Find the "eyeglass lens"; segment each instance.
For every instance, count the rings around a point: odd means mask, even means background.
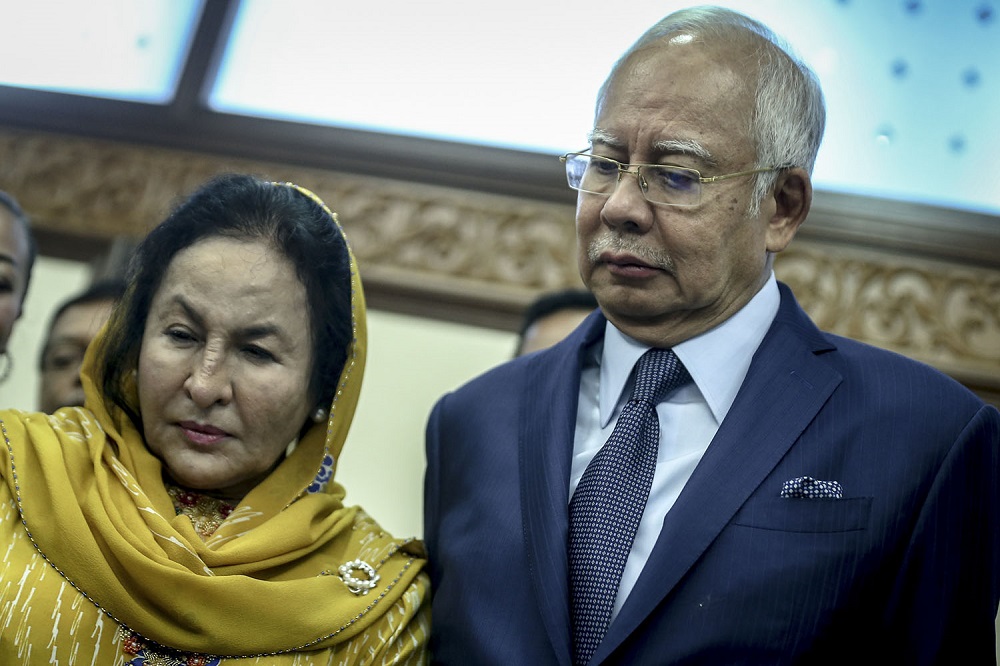
[[[700,183],[698,173],[692,170],[672,166],[656,165],[642,165],[629,172],[637,175],[640,187],[646,199],[652,202],[674,205],[697,205],[700,200]],[[587,155],[571,155],[566,158],[566,166],[568,183],[572,188],[586,192],[610,196],[618,185],[622,164],[609,158]]]

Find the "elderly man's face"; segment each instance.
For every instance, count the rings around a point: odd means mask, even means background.
[[[656,346],[669,346],[703,332],[728,318],[756,293],[769,275],[769,216],[774,210],[773,202],[765,201],[758,216],[747,218],[753,180],[748,176],[703,185],[700,205],[692,207],[653,205],[644,198],[635,176],[627,173],[611,196],[579,193],[577,209],[580,274],[614,324],[631,336]],[[672,164],[697,169],[705,177],[754,168],[756,153],[747,131],[753,97],[741,85],[748,74],[696,40],[642,51],[630,57],[610,86],[595,122],[592,152],[626,163]],[[684,148],[695,142],[708,153],[701,157]]]

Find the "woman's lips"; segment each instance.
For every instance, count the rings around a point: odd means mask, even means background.
[[[195,422],[184,421],[178,424],[186,438],[193,443],[201,445],[211,445],[217,443],[230,435],[224,430],[206,424],[199,424]]]

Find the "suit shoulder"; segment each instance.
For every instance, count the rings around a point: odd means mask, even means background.
[[[947,405],[951,410],[961,406],[975,412],[985,404],[976,394],[956,380],[931,365],[893,351],[841,336],[825,333],[827,337],[836,345],[836,351],[824,355],[853,386],[867,386],[881,394],[892,393],[907,395],[908,399],[919,403]]]
[[[524,358],[515,358],[480,373],[446,394],[437,402],[440,404],[446,401],[451,405],[461,404],[472,406],[488,404],[494,404],[498,400],[502,400],[505,396],[512,397],[519,395],[526,382],[526,363]]]

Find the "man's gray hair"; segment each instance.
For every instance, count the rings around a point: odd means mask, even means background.
[[[757,72],[754,94],[755,106],[750,116],[747,132],[756,149],[756,168],[797,166],[812,172],[825,127],[825,105],[818,79],[812,70],[794,54],[788,45],[765,25],[738,12],[716,7],[696,7],[672,13],[647,30],[616,62],[598,94],[597,110],[599,114],[612,80],[626,60],[637,51],[652,47],[670,36],[685,34],[703,42],[722,44],[736,58],[744,53],[757,60]],[[756,174],[749,215],[757,215],[761,203],[777,178],[775,171]],[[747,86],[754,85],[754,79],[747,79]]]

